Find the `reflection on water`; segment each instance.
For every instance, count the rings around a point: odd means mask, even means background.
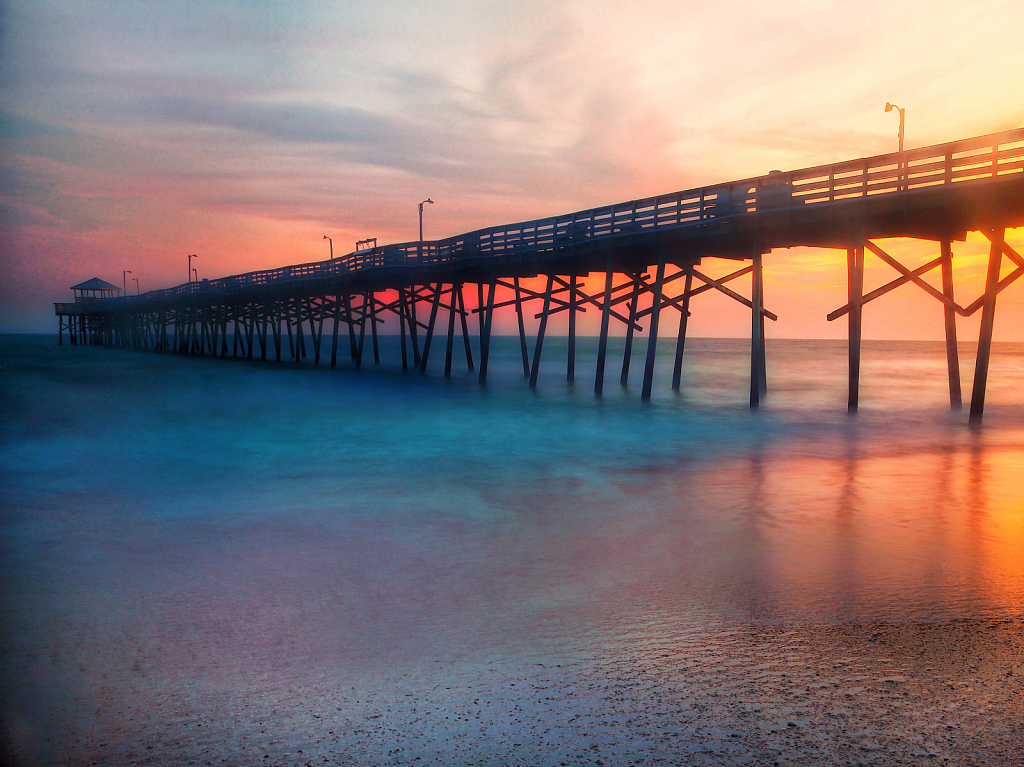
[[[1024,464],[1024,450],[1007,446],[986,449],[984,434],[967,432],[959,437],[965,444],[927,445],[916,451],[894,450],[848,425],[840,436],[842,447],[833,455],[794,455],[786,444],[750,455],[743,483],[750,493],[749,518],[738,550],[749,552],[748,566],[751,614],[788,619],[932,618],[1019,611],[1024,569],[1019,547],[1024,520],[1024,496],[1013,478]]]
[[[401,372],[385,337],[382,369],[356,372],[54,346],[47,340],[2,339],[2,525],[4,690],[14,690],[29,672],[73,697],[115,675],[123,689],[150,690],[160,679],[232,680],[268,671],[346,669],[353,674],[420,658],[470,658],[547,645],[571,653],[576,644],[643,630],[651,615],[699,628],[703,621],[735,618],[768,622],[926,619],[1019,614],[1024,586],[1024,345],[996,347],[986,426],[974,431],[948,409],[940,344],[866,344],[861,414],[845,414],[845,347],[832,342],[773,342],[769,348],[771,393],[760,413],[747,411],[745,343],[696,339],[688,345],[682,395],[670,392],[671,348],[662,350],[655,400],[643,405],[636,389],[609,384],[599,400],[584,383],[594,344],[580,342],[576,387],[564,382],[564,344],[548,343],[538,392],[524,386],[517,339],[496,339],[486,389],[465,373],[450,380]]]
[[[664,390],[650,407],[616,385],[600,400],[559,380],[558,348],[537,394],[522,386],[514,338],[496,343],[490,387],[481,389],[470,376],[448,382],[398,371],[296,370],[271,365],[179,359],[98,349],[62,349],[7,339],[19,347],[2,373],[8,412],[4,418],[5,542],[15,557],[77,589],[93,578],[148,583],[153,549],[174,548],[176,561],[274,559],[293,548],[299,558],[304,534],[373,540],[375,546],[406,553],[398,576],[414,581],[424,576],[414,562],[446,571],[429,588],[496,589],[501,610],[560,600],[584,603],[613,584],[654,584],[685,601],[693,583],[716,594],[709,604],[758,616],[840,618],[863,614],[965,614],[1010,608],[1021,577],[1022,483],[1016,480],[1024,463],[1024,402],[995,399],[986,428],[974,431],[944,409],[941,377],[916,408],[906,406],[903,390],[865,395],[865,410],[854,419],[843,413],[843,345],[825,342],[777,342],[773,349],[772,398],[759,414],[743,408],[744,346],[736,342],[694,339],[682,398]],[[943,371],[939,345],[869,346],[866,362],[896,381],[901,364],[913,382]],[[1006,347],[1001,392],[1024,383],[1024,348]],[[812,408],[800,377],[817,381]],[[378,563],[367,561],[360,579],[374,579]],[[579,369],[588,358],[587,344],[581,344]]]

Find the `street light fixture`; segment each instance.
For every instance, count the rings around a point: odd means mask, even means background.
[[[137,297],[140,293],[139,286],[139,279],[134,277],[133,278],[133,279],[136,283],[137,293]]]
[[[132,273],[131,270],[123,270],[123,295],[127,295],[126,286],[126,274],[131,273]]]
[[[900,119],[898,138],[899,142],[899,152],[903,153],[904,146],[905,109],[897,106],[897,105],[887,102],[885,106],[885,112],[887,113],[894,109],[898,111]]]
[[[885,108],[887,113],[894,109],[898,111],[900,119],[898,138],[899,142],[899,152],[901,155],[899,162],[899,191],[903,191],[905,171],[905,163],[902,154],[904,150],[905,109],[891,103],[887,102]]]
[[[434,204],[434,201],[429,198],[419,203],[419,241],[422,242],[423,240],[423,207],[425,203]]]
[[[333,262],[333,242],[332,238],[331,238],[326,235],[324,235],[324,239],[328,239],[330,244],[330,257]]]
[[[198,283],[198,277],[196,268],[192,268],[192,274],[193,274],[195,278],[195,282]]]
[[[191,282],[192,280],[193,269],[191,266],[191,260],[198,256],[195,254],[189,254],[188,257],[188,281]]]

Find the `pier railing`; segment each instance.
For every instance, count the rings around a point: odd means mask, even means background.
[[[55,304],[56,314],[78,314],[131,306],[141,302],[170,302],[187,297],[239,294],[263,287],[314,281],[330,281],[355,273],[384,268],[417,268],[468,259],[534,256],[538,258],[561,247],[652,231],[686,228],[720,228],[737,219],[788,210],[844,204],[852,200],[889,195],[910,195],[939,187],[986,182],[1024,173],[1024,127],[949,143],[739,180],[586,210],[560,216],[482,229],[436,241],[392,244],[356,252],[331,260],[294,265],[209,280],[201,280],[143,294],[76,304]]]

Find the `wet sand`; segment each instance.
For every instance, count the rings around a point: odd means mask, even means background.
[[[298,765],[638,765],[642,764],[859,765],[1020,765],[1024,751],[1024,621],[1008,619],[830,625],[759,625],[731,623],[686,628],[650,621],[641,633],[602,640],[582,653],[561,654],[554,648],[537,647],[512,661],[499,655],[469,659],[437,658],[383,672],[249,673],[241,667],[214,680],[167,673],[133,681],[109,678],[94,691],[95,711],[78,710],[46,749],[25,749],[21,763],[95,764]]]

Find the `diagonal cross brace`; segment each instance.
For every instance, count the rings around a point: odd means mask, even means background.
[[[730,289],[724,286],[724,282],[739,275],[739,273],[735,273],[724,278],[716,280],[705,275],[692,268],[693,275],[708,284],[708,288],[713,288],[718,290],[737,301],[752,309],[753,305],[750,300]],[[778,319],[777,315],[767,310],[762,308],[762,315],[774,321]],[[749,271],[754,267],[748,267]],[[697,292],[699,291],[694,291],[691,296]],[[740,270],[744,272],[748,270]]]
[[[715,289],[721,290],[721,286],[728,282],[752,272],[754,267],[751,265],[716,280],[711,280],[703,275],[696,275],[703,279],[709,280],[706,284],[694,289],[687,291],[673,298],[663,297],[662,301],[672,306],[681,312],[685,312],[689,316],[690,312],[685,310],[678,302],[687,298],[691,298],[704,292]],[[686,276],[687,270],[683,269],[665,280],[666,282]],[[651,313],[651,309],[647,309],[637,315],[644,316]],[[765,316],[769,316],[774,320],[776,316],[767,311]]]
[[[999,244],[1003,255],[1009,258],[1018,267],[997,283],[996,290],[997,294],[1024,275],[1024,257],[1018,254],[1003,238]],[[965,316],[970,316],[984,305],[984,295],[963,310]],[[995,232],[987,230],[982,232],[991,242],[997,242]]]
[[[667,304],[681,312],[685,309],[677,303],[680,297],[672,299],[662,294],[660,301],[662,305]],[[686,269],[681,269],[680,271],[662,279],[663,285],[686,276]],[[651,285],[644,276],[641,276],[640,282],[647,292],[655,292],[655,286]],[[653,312],[653,306],[636,313],[637,320],[642,317],[651,315]]]
[[[883,261],[945,305],[949,306],[962,315],[964,310],[952,300],[947,298],[938,290],[908,269],[870,240],[866,240],[863,245]]]
[[[603,310],[603,306],[596,298],[585,293],[577,287],[575,292],[579,297],[581,303],[591,303],[597,308]],[[631,323],[627,317],[609,308],[609,314],[628,326]],[[548,312],[549,316],[569,309],[569,305],[566,303],[559,308]],[[633,324],[634,330],[642,332],[643,328],[638,324],[634,322]],[[585,308],[577,305],[576,310],[582,312],[586,312]],[[619,287],[633,287],[633,283],[631,282]],[[537,313],[534,318],[537,319],[541,317],[543,313]],[[569,285],[556,277],[554,278],[564,285]],[[617,301],[611,301],[608,306],[614,305]]]
[[[1003,240],[1001,244],[1002,254],[1006,256],[1017,265],[1017,268],[997,283],[996,290],[997,294],[1001,292],[1011,284],[1024,275],[1024,257],[1020,256],[1016,251]],[[976,300],[961,311],[962,316],[971,316],[984,305],[984,295]],[[994,235],[984,232],[989,239],[993,240]]]
[[[900,277],[864,295],[861,300],[862,305],[867,303],[885,294],[923,274],[941,265],[944,258],[940,257],[928,263],[915,269],[911,272]],[[826,320],[832,321],[847,314],[851,308],[847,304],[827,315]],[[953,303],[955,309],[960,313],[960,308]]]
[[[691,298],[704,292],[715,289],[720,285],[752,272],[754,267],[751,265],[711,282],[691,290],[688,294]]]
[[[495,281],[496,286],[504,287],[509,289],[516,290],[520,293],[525,294],[525,298],[519,299],[522,301],[533,299],[544,299],[546,295],[542,292],[537,292],[522,286],[516,286],[500,280]],[[552,290],[551,302],[557,304],[562,307],[568,307],[568,301],[556,298],[555,294],[563,293],[568,291],[569,287],[564,287]],[[496,303],[493,308],[496,309],[516,304],[516,299],[511,299],[503,302]],[[470,313],[479,313],[480,309],[476,308]]]
[[[576,283],[572,284],[553,274],[554,281],[565,287],[561,288],[570,293],[570,301],[574,291],[577,296],[582,296],[586,299],[590,298],[579,289],[585,283]],[[569,301],[562,301],[557,309],[548,312],[549,316],[563,311],[567,311],[572,307]],[[575,311],[585,313],[586,309],[576,304]],[[540,318],[541,313],[535,314],[535,319]]]
[[[1005,255],[1019,267],[1024,269],[1024,258],[1019,254],[1003,239],[1000,244],[1004,255]],[[991,230],[987,230],[982,233],[991,241],[995,241],[996,234]]]

